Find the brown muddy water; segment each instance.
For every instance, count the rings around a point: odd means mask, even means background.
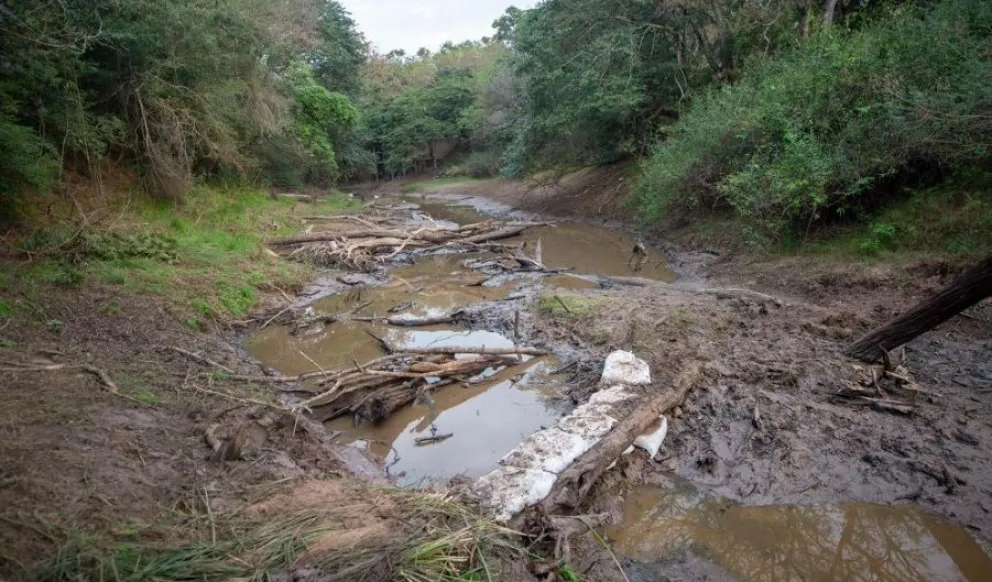
[[[632,250],[635,244],[634,238],[624,233],[602,227],[576,223],[560,223],[554,226],[532,229],[517,237],[502,242],[509,244],[527,242],[527,253],[532,256],[537,243],[541,243],[543,264],[552,269],[567,269],[578,274],[608,276],[635,276],[671,282],[677,280],[677,275],[669,266],[668,260],[662,252],[648,248],[645,259],[632,262]],[[510,208],[477,198],[466,198],[430,196],[408,199],[420,206],[423,213],[435,219],[467,224],[484,220],[488,214],[496,213],[517,216]]]
[[[992,562],[967,531],[909,505],[887,506],[859,503],[845,503],[823,506],[741,506],[705,496],[688,486],[675,489],[639,487],[630,492],[623,503],[624,523],[607,530],[617,551],[630,559],[644,562],[661,561],[688,551],[712,561],[743,582],[855,582],[979,582],[992,580]]]
[[[489,472],[497,465],[498,461],[529,436],[543,427],[553,425],[561,415],[557,390],[549,373],[553,360],[534,360],[497,372],[485,381],[474,385],[445,387],[435,393],[430,402],[413,404],[398,411],[381,423],[353,428],[350,419],[340,418],[327,424],[329,428],[344,432],[340,442],[364,448],[383,461],[389,472],[401,486],[425,484],[431,482],[442,483],[456,476],[477,477]],[[416,438],[451,434],[451,438],[426,446],[417,445]]]
[[[350,418],[338,418],[327,426],[339,434],[339,442],[363,447],[380,459],[400,485],[413,485],[429,480],[446,480],[457,475],[479,476],[494,468],[502,457],[532,433],[555,422],[563,413],[559,391],[547,373],[557,363],[551,358],[529,359],[505,370],[490,370],[490,377],[479,378],[465,386],[447,386],[434,393],[429,401],[408,405],[380,424],[354,427]],[[248,343],[251,354],[280,373],[293,375],[320,369],[333,369],[385,355],[375,335],[394,345],[413,347],[513,347],[511,339],[487,330],[466,330],[447,325],[410,329],[357,321],[343,321],[294,334],[289,326],[276,326],[259,331]],[[478,255],[455,254],[417,257],[415,263],[389,269],[389,281],[377,287],[361,288],[323,298],[311,306],[316,313],[330,315],[354,311],[351,316],[371,318],[389,315],[440,316],[469,305],[500,300],[519,290],[520,282],[491,287],[472,285],[487,277],[463,265]],[[639,276],[670,281],[676,279],[663,254],[650,250],[642,260],[631,262],[634,239],[624,234],[594,226],[564,224],[536,229],[504,243],[526,243],[525,253],[533,256],[540,241],[543,262],[550,268],[572,272],[548,276],[540,284],[551,288],[580,289],[599,287],[597,283],[580,275]],[[479,207],[449,200],[417,199],[420,209],[412,212],[415,221],[450,225],[484,221],[489,213],[508,214],[507,209],[473,200]],[[452,434],[451,438],[426,446],[417,446],[417,437]]]

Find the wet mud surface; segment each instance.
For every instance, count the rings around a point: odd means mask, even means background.
[[[992,569],[980,546],[987,544],[992,526],[992,423],[992,326],[981,320],[959,318],[911,343],[900,357],[907,373],[928,392],[909,399],[907,415],[858,406],[836,396],[840,391],[864,384],[868,369],[840,355],[847,343],[942,283],[932,278],[897,287],[898,277],[868,285],[856,277],[817,275],[811,287],[769,285],[743,277],[700,280],[701,267],[715,255],[650,252],[640,269],[630,263],[633,238],[598,226],[561,224],[533,230],[513,241],[533,256],[539,240],[544,264],[570,273],[497,277],[486,271],[485,260],[469,255],[417,258],[413,265],[397,267],[311,304],[320,313],[335,313],[370,302],[358,313],[381,315],[399,307],[421,316],[465,309],[465,316],[453,326],[399,331],[378,323],[339,322],[313,335],[293,335],[279,326],[261,331],[249,344],[254,355],[283,373],[297,373],[379,356],[382,352],[368,332],[414,346],[449,340],[461,345],[539,345],[553,350],[562,375],[525,383],[530,362],[499,371],[479,384],[447,387],[376,425],[355,427],[347,417],[328,424],[340,443],[352,443],[372,453],[398,483],[406,486],[482,474],[529,433],[551,423],[571,405],[583,402],[592,390],[604,356],[614,349],[630,350],[651,363],[657,390],[663,390],[686,361],[703,361],[705,381],[670,418],[669,436],[655,460],[637,453],[623,459],[596,487],[590,510],[629,516],[609,532],[620,554],[630,560],[632,580],[992,580]],[[486,212],[525,218],[507,207],[451,196],[415,199],[414,220],[463,224],[483,219]],[[781,306],[752,296],[709,292],[721,285],[759,288],[786,299]],[[678,479],[678,502],[661,502],[659,492],[671,490]],[[416,439],[451,433],[450,439],[420,447]],[[676,277],[669,264],[687,276],[671,285]],[[794,548],[783,556],[776,547]]]

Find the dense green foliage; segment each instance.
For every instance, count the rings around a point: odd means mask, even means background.
[[[372,59],[365,70],[365,88],[361,102],[365,129],[370,148],[376,152],[381,171],[393,175],[405,172],[436,158],[436,150],[442,142],[465,143],[475,140],[478,147],[483,146],[481,126],[485,121],[482,100],[483,93],[505,48],[497,42],[467,42],[457,46],[445,45],[436,55],[423,48],[412,58],[398,51]]]
[[[496,25],[500,36],[512,46],[511,68],[521,81],[512,143],[507,152],[506,174],[515,175],[552,165],[602,163],[641,153],[657,127],[677,119],[699,88],[735,79],[742,56],[758,50],[767,52],[797,38],[791,28],[798,17],[796,2],[758,2],[747,0],[691,1],[672,3],[631,0],[549,0],[528,11],[510,9]]]
[[[645,160],[632,206],[650,227],[688,221],[704,213],[738,217],[754,242],[791,241],[820,224],[872,217],[908,188],[928,188],[988,164],[992,127],[992,5],[980,0],[882,2],[767,0],[546,0],[525,11],[511,7],[494,24],[493,37],[442,46],[437,52],[372,54],[348,13],[334,0],[271,2],[264,0],[68,0],[40,5],[24,1],[0,3],[0,192],[7,217],[20,193],[50,191],[69,170],[98,179],[109,160],[136,168],[146,191],[178,200],[200,177],[238,177],[277,187],[326,186],[340,180],[390,177],[431,170],[446,156],[446,174],[478,177],[507,176],[636,158]],[[894,236],[883,225],[873,229],[867,244],[881,247]]]
[[[949,0],[929,10],[905,7],[856,31],[824,31],[771,59],[755,59],[735,85],[714,90],[665,134],[645,168],[645,176],[635,203],[648,222],[664,217],[687,219],[702,212],[731,211],[745,220],[753,241],[773,240],[810,225],[868,211],[900,185],[939,178],[946,173],[989,163],[992,127],[992,5],[979,1]]]
[[[262,0],[69,0],[45,3],[18,1],[0,3],[0,147],[6,153],[0,165],[0,195],[7,210],[21,193],[48,191],[62,167],[97,178],[106,160],[122,160],[139,171],[146,190],[156,195],[179,199],[192,184],[194,176],[237,176],[273,181],[299,182],[302,177],[322,181],[338,176],[343,141],[357,124],[357,112],[346,94],[357,94],[359,69],[365,57],[364,42],[343,8],[334,0],[306,0],[290,3],[273,3]],[[301,175],[279,178],[279,168],[302,166]]]

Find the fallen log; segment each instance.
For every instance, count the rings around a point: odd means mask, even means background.
[[[949,285],[931,298],[920,303],[907,312],[868,334],[847,348],[844,353],[853,358],[871,363],[879,360],[885,353],[907,343],[975,304],[992,295],[992,256],[989,256],[960,275]]]
[[[362,230],[326,231],[305,233],[272,239],[266,243],[272,246],[283,246],[321,242],[339,241],[346,239],[380,238],[387,239],[397,238],[403,240],[410,239],[440,244],[456,240],[467,243],[479,243],[514,236],[529,228],[546,224],[536,222],[508,223],[494,230],[498,224],[484,222],[469,226],[455,229],[422,227],[413,231],[408,231],[400,229],[372,228]],[[484,232],[472,235],[475,230],[484,230]]]
[[[454,322],[457,314],[447,314],[447,315],[428,317],[405,317],[401,316],[383,317],[358,317],[350,318],[350,321],[356,321],[376,323],[385,323],[391,326],[400,327],[420,327],[436,325],[449,324]]]
[[[540,226],[547,226],[549,223],[538,223],[525,223],[516,226],[504,228],[490,232],[475,235],[462,239],[456,242],[470,244],[476,244],[509,238],[520,234],[529,228]]]
[[[479,373],[489,367],[502,363],[498,357],[484,356],[468,359],[451,359],[446,356],[422,357],[412,362],[404,362],[392,369],[374,369],[371,363],[363,365],[356,363],[355,367],[344,370],[335,379],[331,388],[302,402],[297,408],[311,411],[318,420],[325,421],[350,413],[355,414],[357,419],[365,419],[377,422],[387,417],[397,408],[414,400],[420,391],[428,392]]]
[[[551,353],[546,350],[530,347],[490,348],[491,347],[465,346],[441,347],[401,347],[383,342],[388,351],[397,353],[418,354],[447,354],[451,355],[460,354],[501,355],[523,355],[542,356]]]
[[[631,416],[625,419],[607,436],[593,448],[582,455],[559,476],[549,495],[538,505],[543,515],[558,515],[578,509],[586,498],[595,483],[635,440],[655,423],[660,415],[682,404],[688,393],[699,382],[700,366],[696,361],[686,366],[677,378],[674,388],[652,398],[643,406],[638,407]]]

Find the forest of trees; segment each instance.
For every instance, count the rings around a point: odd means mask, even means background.
[[[529,11],[511,7],[494,23],[492,37],[405,54],[373,52],[343,7],[333,0],[270,2],[263,0],[64,0],[44,4],[4,0],[0,2],[0,186],[5,206],[20,195],[50,191],[67,170],[95,177],[110,163],[135,169],[149,194],[178,199],[194,180],[232,177],[287,188],[405,174],[433,155],[438,141],[457,142],[463,155],[456,171],[477,176],[523,177],[546,169],[642,160],[632,207],[647,223],[686,219],[701,211],[737,214],[759,238],[775,238],[784,231],[859,213],[898,188],[978,173],[989,162],[992,136],[992,3],[981,0],[894,1],[854,0],[689,0],[682,2],[631,0],[545,0]]]
[[[8,213],[17,196],[51,190],[66,171],[79,172],[96,181],[109,165],[122,165],[139,171],[143,189],[154,196],[180,199],[196,177],[236,177],[294,185],[304,182],[328,184],[371,162],[362,142],[355,102],[361,86],[360,73],[366,58],[366,44],[346,11],[334,0],[267,1],[263,0],[65,0],[50,2],[4,1],[0,3],[0,163],[0,195]]]

